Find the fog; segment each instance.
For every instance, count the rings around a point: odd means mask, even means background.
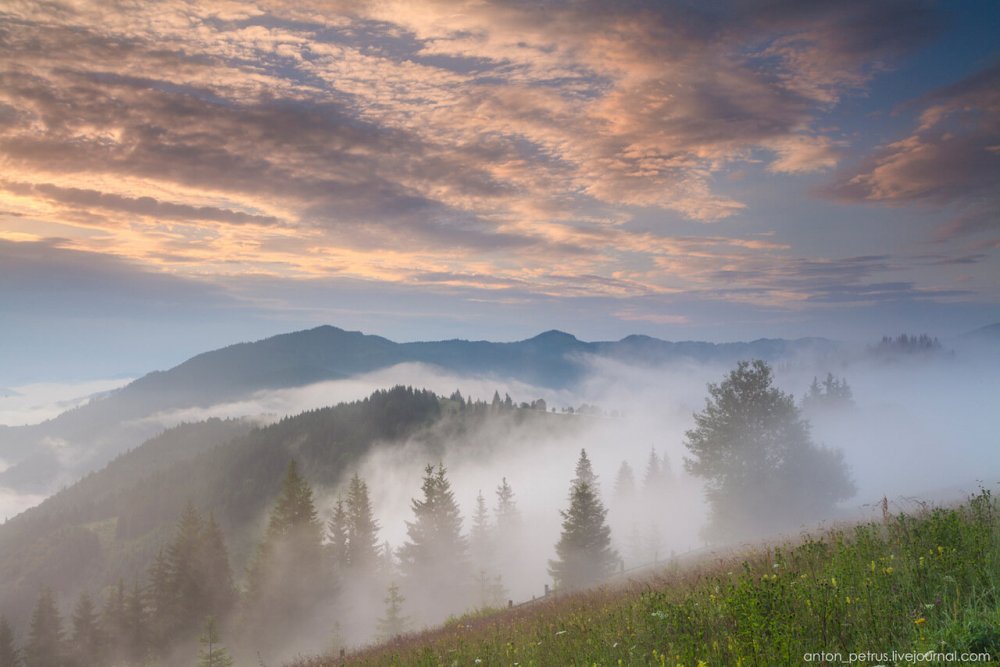
[[[377,619],[384,614],[385,585],[402,581],[408,629],[417,630],[476,606],[518,603],[543,595],[552,580],[547,569],[562,527],[560,512],[569,506],[570,483],[582,448],[593,463],[616,549],[627,576],[641,574],[642,568],[709,547],[702,532],[708,513],[701,482],[685,474],[685,432],[693,426],[693,414],[705,407],[706,383],[722,381],[732,365],[680,361],[657,367],[638,366],[603,358],[585,358],[586,378],[572,389],[551,390],[496,376],[461,376],[421,364],[404,364],[358,377],[297,388],[257,393],[243,401],[153,415],[143,421],[143,428],[154,430],[209,417],[253,417],[265,423],[311,409],[362,398],[376,389],[405,384],[447,396],[458,389],[466,399],[491,401],[495,390],[519,403],[543,398],[554,415],[515,420],[515,411],[501,411],[459,436],[447,416],[429,431],[405,441],[377,443],[354,469],[344,471],[344,483],[355,471],[367,482],[382,539],[395,551],[407,541],[406,521],[413,521],[412,499],[419,497],[425,465],[443,463],[469,535],[476,496],[481,490],[492,513],[502,477],[510,483],[521,518],[521,529],[505,535],[487,564],[473,563],[464,593],[424,598],[396,572],[382,574],[376,585],[347,581],[307,624],[298,623],[278,657],[362,645],[375,639]],[[884,496],[896,507],[911,507],[915,501],[951,501],[982,486],[995,488],[1000,478],[1000,376],[995,355],[945,354],[886,360],[859,353],[835,359],[803,357],[773,363],[776,385],[800,401],[815,376],[821,379],[829,372],[847,381],[853,393],[853,407],[805,411],[814,442],[842,451],[858,492],[823,520],[871,517]],[[642,484],[651,450],[664,460],[670,471],[659,491],[643,493]],[[630,501],[615,494],[615,479],[623,460],[633,469],[638,492]],[[42,500],[39,496],[20,496],[0,491],[0,517]],[[346,492],[342,487],[314,489],[318,509],[327,520],[336,498]],[[474,578],[480,570],[503,584],[484,597]],[[813,524],[790,527],[786,535],[817,526]],[[599,409],[582,414],[578,408],[585,404]]]
[[[500,413],[476,430],[455,438],[444,423],[428,437],[376,445],[355,470],[368,482],[381,533],[395,551],[407,540],[406,521],[413,521],[412,498],[419,497],[424,465],[443,463],[469,533],[477,494],[482,491],[491,510],[496,504],[495,492],[503,477],[511,484],[524,526],[485,568],[489,577],[502,576],[502,593],[487,599],[475,592],[444,603],[452,614],[483,604],[519,603],[541,595],[552,581],[547,568],[562,526],[559,511],[566,509],[575,465],[582,448],[591,458],[616,547],[629,576],[673,557],[712,548],[701,535],[707,513],[701,482],[684,473],[685,431],[693,427],[693,413],[704,408],[707,382],[720,382],[732,367],[719,364],[676,363],[657,368],[639,367],[598,358],[588,360],[588,378],[572,391],[555,392],[493,378],[458,377],[413,364],[377,373],[384,386],[400,382],[448,394],[457,388],[466,396],[488,399],[495,388],[518,402],[542,398],[559,412],[559,418],[518,423]],[[808,358],[789,360],[775,364],[776,385],[800,401],[811,381],[830,372],[847,381],[853,392],[854,407],[805,411],[815,443],[842,451],[858,493],[817,522],[788,527],[787,537],[829,521],[876,517],[883,496],[896,509],[910,509],[923,502],[949,502],[975,491],[979,485],[995,488],[1000,479],[1000,425],[995,407],[1000,405],[1000,375],[994,365],[945,355],[883,362],[862,357],[835,362]],[[382,594],[364,595],[345,593],[348,606],[334,605],[327,618],[316,621],[326,634],[298,639],[298,646],[329,648],[329,627],[339,619],[338,642],[351,647],[372,641],[376,619],[384,612]],[[257,405],[289,412],[367,393],[369,378],[256,396]],[[405,588],[404,611],[413,630],[443,621],[441,594],[424,601]],[[666,488],[643,496],[642,481],[651,450],[663,457],[670,469]],[[631,502],[615,495],[615,478],[623,460],[633,469],[639,492]],[[320,508],[327,512],[342,488],[316,490]],[[561,408],[585,404],[599,406],[601,414],[564,414]],[[760,533],[755,539],[778,537]]]
[[[102,379],[83,382],[65,383],[37,383],[7,388],[0,388],[0,425],[14,426],[36,424],[56,416],[65,411],[83,405],[96,396],[123,386],[131,380],[120,379]]]

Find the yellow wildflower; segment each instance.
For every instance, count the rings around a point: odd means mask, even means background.
[[[926,621],[925,617],[920,617],[916,619],[915,618],[914,623],[919,626],[923,625]]]

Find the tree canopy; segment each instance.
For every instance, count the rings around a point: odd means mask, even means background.
[[[709,384],[705,409],[694,415],[695,427],[686,433],[686,447],[692,456],[684,461],[687,471],[704,479],[711,512],[707,535],[714,539],[738,539],[769,531],[779,531],[829,514],[836,502],[854,495],[854,488],[839,452],[816,446],[811,439],[807,422],[802,419],[792,396],[773,386],[773,371],[764,361],[741,361],[720,384]]]

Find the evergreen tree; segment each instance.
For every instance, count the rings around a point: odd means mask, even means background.
[[[379,571],[383,580],[389,580],[396,576],[397,572],[396,561],[394,553],[387,539],[382,544],[380,551],[380,558]]]
[[[146,625],[146,612],[143,600],[143,593],[139,583],[135,582],[132,591],[125,599],[126,621],[126,631],[125,654],[129,662],[134,665],[144,664],[148,651],[148,643]]]
[[[225,648],[221,643],[220,635],[216,623],[215,618],[210,616],[207,620],[199,640],[201,647],[199,654],[198,667],[232,667],[234,663]]]
[[[772,370],[764,361],[742,362],[719,384],[709,384],[705,410],[694,415],[696,427],[686,433],[686,446],[692,456],[684,462],[689,472],[704,479],[710,510],[709,536],[730,539],[795,527],[804,521],[827,516],[836,502],[853,495],[854,489],[840,453],[818,447],[811,440],[807,424],[801,417],[792,397],[773,386]]]
[[[655,449],[651,447],[647,464],[643,479],[643,493],[646,498],[655,498],[662,489],[663,483],[663,471],[661,465],[661,461]]]
[[[101,617],[101,630],[106,642],[106,653],[109,657],[109,661],[113,664],[121,660],[125,659],[128,633],[128,626],[126,602],[126,591],[124,581],[120,579],[116,585],[109,593],[104,606]]]
[[[854,404],[852,391],[845,379],[839,379],[829,372],[821,384],[815,376],[808,390],[802,401],[802,408],[806,410],[827,409],[839,409],[852,407]]]
[[[264,539],[258,547],[254,559],[249,568],[247,594],[244,599],[243,644],[250,644],[262,651],[269,651],[279,644],[286,633],[295,630],[295,620],[313,612],[316,604],[332,590],[330,570],[324,566],[322,539],[323,528],[316,511],[311,488],[298,471],[297,464],[293,460],[288,466],[279,496],[270,515]]]
[[[632,468],[626,460],[622,462],[616,477],[614,489],[614,498],[620,502],[629,502],[635,497],[635,480]]]
[[[520,514],[517,507],[512,488],[509,484],[506,477],[502,477],[502,483],[496,489],[497,502],[494,512],[498,536],[501,541],[509,539],[512,532],[516,531],[520,526]]]
[[[379,527],[371,505],[367,484],[355,473],[351,480],[347,497],[347,561],[354,574],[371,575],[377,568],[379,548],[379,542],[377,534]]]
[[[556,546],[557,560],[549,560],[549,571],[558,589],[575,589],[598,583],[612,574],[619,559],[617,554],[611,547],[610,529],[605,521],[607,512],[591,484],[581,478],[581,470],[589,467],[585,452],[581,452],[580,462],[577,466],[577,477],[571,485],[569,510],[560,512],[563,518],[561,536]]]
[[[327,548],[332,561],[336,567],[344,569],[348,568],[348,515],[344,500],[339,496],[334,505],[333,514],[327,524],[327,537],[328,541]]]
[[[228,553],[223,534],[213,515],[210,514],[203,527],[196,561],[204,605],[200,611],[202,617],[208,615],[217,618],[224,618],[231,610],[236,600],[236,592]]]
[[[585,449],[581,449],[580,456],[576,465],[576,475],[572,484],[585,484],[589,485],[594,493],[598,493],[597,481],[597,477],[593,470],[592,465],[586,453]]]
[[[20,654],[15,643],[13,631],[6,618],[0,614],[0,667],[21,667],[21,663]]]
[[[402,634],[406,630],[407,619],[402,613],[402,604],[406,600],[400,593],[399,587],[396,583],[392,583],[388,586],[387,595],[384,599],[385,607],[385,615],[377,621],[377,634],[380,641],[388,641]]]
[[[452,611],[455,603],[468,599],[470,577],[466,542],[461,533],[462,519],[443,465],[439,465],[436,470],[430,465],[426,466],[422,487],[423,499],[413,499],[412,504],[415,520],[406,522],[408,541],[398,550],[407,590],[417,593],[415,598],[428,601],[424,606],[431,618]]]
[[[64,657],[63,634],[62,625],[52,592],[49,588],[42,588],[35,608],[31,617],[27,642],[24,649],[24,661],[25,667],[64,667],[65,663]]]
[[[149,569],[146,596],[149,608],[149,639],[152,650],[157,653],[164,652],[172,639],[173,628],[176,612],[174,591],[171,584],[170,571],[167,557],[161,548]]]
[[[472,517],[472,525],[469,537],[470,550],[473,563],[476,569],[482,571],[492,570],[493,541],[489,515],[484,496],[480,490],[477,495],[476,502]]]
[[[69,652],[71,660],[74,664],[83,667],[100,664],[103,656],[104,642],[99,622],[98,612],[89,593],[85,591],[80,594],[72,616],[72,633],[69,646]]]

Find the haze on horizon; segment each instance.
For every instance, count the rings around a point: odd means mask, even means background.
[[[520,2],[56,2],[10,1],[0,11],[0,386],[132,377],[223,345],[328,323],[401,341],[455,338],[517,340],[555,327],[592,341],[643,333],[666,339],[741,340],[819,335],[862,341],[907,331],[947,337],[1000,321],[1000,273],[996,183],[1000,182],[999,7],[989,2],[524,3]]]

